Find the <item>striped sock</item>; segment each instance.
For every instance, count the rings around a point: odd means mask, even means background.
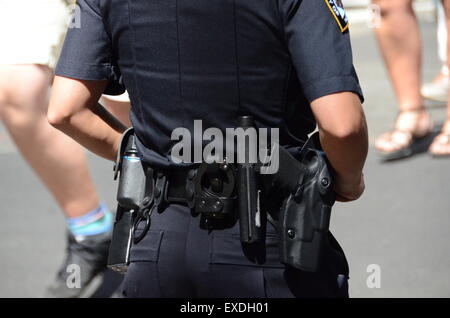
[[[112,214],[106,206],[107,205],[101,204],[98,208],[80,217],[74,218],[70,218],[66,219],[67,225],[70,232],[76,237],[83,237],[97,235],[109,232],[112,228],[113,218]]]

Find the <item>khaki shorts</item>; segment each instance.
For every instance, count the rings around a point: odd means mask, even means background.
[[[70,8],[67,0],[0,0],[0,64],[37,64],[46,65],[53,69],[56,65],[70,19]]]

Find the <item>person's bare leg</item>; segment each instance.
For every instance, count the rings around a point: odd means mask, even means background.
[[[447,64],[447,36],[448,38],[445,14],[444,8],[442,2],[437,1],[437,29],[438,51],[439,60],[442,62],[442,66],[439,72],[435,78],[431,82],[423,84],[421,91],[422,96],[427,99],[439,102],[448,102],[448,93],[450,81],[449,70]]]
[[[382,54],[384,58],[396,95],[401,110],[417,109],[423,106],[422,99],[420,95],[421,73],[421,42],[418,23],[412,7],[412,0],[374,0],[373,3],[379,5],[381,10],[381,24],[376,30],[376,34]]]
[[[449,57],[450,55],[450,0],[443,0],[442,2],[444,7],[445,15],[447,30],[447,57]],[[447,104],[447,117],[446,122],[450,124],[450,99]],[[450,70],[450,58],[447,58],[447,66]]]
[[[52,72],[48,67],[33,65],[1,65],[0,70],[0,89],[2,97],[2,103],[0,107],[0,113],[5,125],[22,154],[36,173],[52,194],[68,218],[75,218],[95,209],[99,206],[99,199],[89,173],[85,153],[79,145],[68,137],[55,129],[48,122],[46,116],[48,104],[49,86],[53,76]]]
[[[409,132],[413,135],[422,135],[429,131],[431,124],[431,120],[424,107],[422,98],[420,93],[421,79],[421,44],[420,33],[418,23],[412,7],[412,0],[373,0],[373,3],[379,5],[381,10],[381,24],[376,30],[376,34],[382,54],[388,70],[389,75],[393,85],[398,103],[400,114],[396,124],[396,130]],[[397,150],[408,143],[407,136],[386,134],[377,139],[377,149],[388,152]]]
[[[433,155],[440,156],[446,156],[450,155],[450,99],[447,104],[447,114],[445,122],[441,132],[434,140],[430,147],[430,151]],[[450,0],[443,0],[442,3],[443,3],[446,19],[447,31],[448,29],[447,36],[447,56],[450,56]],[[450,59],[447,59],[447,65],[450,65]]]

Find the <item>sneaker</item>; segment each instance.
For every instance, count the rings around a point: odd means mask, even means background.
[[[427,99],[439,102],[447,102],[448,98],[448,93],[450,85],[450,76],[441,73],[431,82],[423,85],[421,91],[422,96]]]
[[[68,238],[67,253],[66,258],[59,271],[55,280],[46,292],[45,297],[52,298],[83,298],[92,296],[102,283],[103,279],[103,273],[106,268],[108,251],[111,240],[111,232],[87,237],[75,237],[69,233]]]

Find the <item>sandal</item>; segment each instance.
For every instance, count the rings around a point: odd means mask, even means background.
[[[433,157],[438,158],[450,157],[450,120],[447,120],[443,127],[441,131],[434,139],[432,143],[429,148],[429,151]],[[443,151],[442,149],[447,149]]]
[[[403,159],[417,153],[417,145],[421,144],[424,139],[428,137],[432,132],[434,125],[430,115],[423,108],[413,110],[401,111],[397,117],[396,123],[394,129],[378,137],[376,143],[376,147],[384,161]]]

